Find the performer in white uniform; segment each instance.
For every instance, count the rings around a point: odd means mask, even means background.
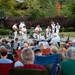
[[[21,23],[20,21],[19,29],[20,31],[19,32],[21,36],[23,34],[22,30],[21,32],[22,29],[25,25],[26,24],[22,21]]]
[[[14,32],[14,39],[15,41],[15,37],[16,39],[18,35],[17,36],[17,32],[18,28],[16,22],[12,27],[12,28]]]
[[[24,26],[21,31],[22,31],[22,37],[24,41],[27,41],[27,31],[26,26]]]
[[[56,34],[59,35],[60,26],[58,22],[56,24],[56,28],[55,26],[56,30]]]
[[[39,24],[38,26],[37,24],[37,27],[35,29],[35,36],[37,39],[41,39],[41,35],[42,29]]]
[[[53,20],[51,23],[52,31],[52,35],[54,35],[55,31],[55,24]]]
[[[51,39],[51,30],[50,26],[48,26],[45,31],[46,33],[46,38],[47,40]]]

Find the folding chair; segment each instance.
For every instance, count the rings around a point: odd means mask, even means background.
[[[60,58],[59,54],[51,54],[53,55],[40,56],[35,56],[35,59],[34,64],[43,65],[46,69],[48,73],[48,75],[55,75],[58,62],[59,62]]]
[[[0,63],[0,75],[8,75],[9,69],[13,68],[13,66],[14,68],[13,63],[6,63],[8,64],[2,63],[4,64]]]
[[[47,75],[47,72],[43,70],[35,69],[31,69],[19,68],[13,68],[9,70],[9,75]]]

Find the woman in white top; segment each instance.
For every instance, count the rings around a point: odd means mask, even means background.
[[[25,24],[24,22],[20,22],[19,28],[19,32],[21,36],[22,34],[22,30],[21,32],[22,28],[26,25]]]
[[[37,39],[41,39],[41,35],[42,29],[39,24],[38,26],[37,24],[37,27],[35,29],[35,34]]]
[[[46,38],[47,40],[51,39],[51,29],[49,25],[46,29]]]
[[[15,37],[16,39],[18,35],[17,36],[17,32],[18,28],[16,22],[12,27],[12,28],[14,32],[14,39],[15,41]]]
[[[55,26],[56,30],[56,34],[59,35],[60,26],[58,22],[56,24],[56,28]]]
[[[55,31],[55,24],[53,20],[51,23],[52,31],[52,35],[54,35]]]
[[[24,26],[21,31],[22,31],[22,37],[24,41],[27,41],[27,31],[26,26]]]

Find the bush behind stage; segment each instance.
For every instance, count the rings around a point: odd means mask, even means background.
[[[61,26],[61,28],[65,27],[63,28],[73,27],[75,32],[75,19],[70,19],[66,17],[62,16],[59,17],[59,16],[53,18],[51,17],[47,18],[43,18],[36,20],[31,20],[27,17],[23,16],[19,17],[9,17],[7,21],[6,22],[6,28],[11,29],[13,24],[17,23],[19,27],[19,23],[22,21],[24,21],[27,27],[27,28],[36,27],[36,25],[40,24],[42,28],[43,26],[45,28],[49,25],[51,25],[51,21],[52,19],[55,23],[58,22]]]

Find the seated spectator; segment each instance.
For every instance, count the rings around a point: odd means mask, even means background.
[[[18,48],[19,46],[22,50],[24,47],[24,41],[22,40],[20,40],[18,44]]]
[[[58,43],[58,44],[60,48],[60,37],[56,35],[58,34],[54,34],[54,36],[49,43],[49,44],[54,43]]]
[[[24,49],[27,49],[29,47],[28,43],[24,43]]]
[[[66,41],[63,47],[67,49],[69,48],[69,43],[67,42]]]
[[[14,39],[13,41],[12,39],[10,43],[12,48],[14,48]]]
[[[34,69],[40,69],[45,70],[45,68],[41,65],[36,65],[34,64],[34,60],[35,56],[34,58],[34,52],[30,49],[27,49],[23,50],[23,51],[21,55],[22,62],[24,63],[24,66],[19,67],[17,68],[21,68]]]
[[[46,40],[43,40],[39,41],[38,45],[40,45],[42,43],[45,47],[49,47],[49,45],[47,41]]]
[[[63,60],[60,66],[60,75],[75,75],[75,48],[74,47],[70,47],[67,49],[66,56],[67,60]]]
[[[20,46],[15,52],[14,57],[15,62],[18,61],[20,61],[20,58],[22,51]]]
[[[66,60],[66,57],[64,53],[62,52],[59,53],[60,57],[60,63],[64,60]]]
[[[19,44],[18,38],[15,38],[14,45],[14,49],[15,51],[18,47],[18,42]]]
[[[44,46],[44,44],[42,42],[40,45],[42,49],[42,54],[45,55],[52,53],[51,52],[49,48]]]
[[[21,55],[22,51],[20,46],[18,49],[19,50],[14,51],[17,52],[15,54],[14,61],[15,59],[14,67],[23,66],[24,66],[21,59]]]
[[[59,52],[58,48],[55,46],[51,46],[50,50],[51,48],[51,54],[58,54]]]
[[[13,63],[13,61],[9,59],[7,59],[8,53],[7,55],[8,51],[4,46],[1,46],[0,49],[0,54],[1,56],[0,63]]]
[[[73,42],[72,47],[75,47],[75,39],[73,39],[72,42]]]
[[[23,65],[22,61],[20,53],[21,55],[21,51],[18,56],[18,58],[15,58],[16,60],[14,64],[14,67],[24,66],[24,63]]]
[[[34,54],[40,56],[42,56],[42,48],[39,46],[37,45],[33,47]]]
[[[24,66],[22,62],[21,61],[17,61],[16,63],[15,61],[14,67]]]

